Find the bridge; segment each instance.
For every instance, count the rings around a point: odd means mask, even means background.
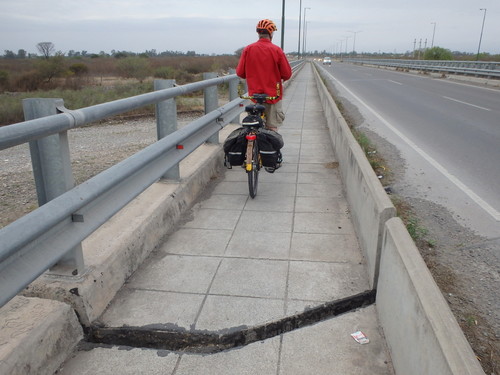
[[[271,175],[262,171],[257,198],[249,199],[245,172],[241,169],[223,170],[221,146],[214,141],[196,147],[179,165],[179,179],[163,178],[155,182],[82,241],[84,265],[75,275],[46,271],[0,309],[0,368],[3,373],[71,374],[144,373],[179,374],[215,373],[220,374],[480,374],[484,373],[400,219],[334,103],[323,82],[329,75],[320,67],[308,62],[297,69],[285,92],[284,105],[286,120],[280,131],[285,142],[283,167]],[[90,211],[72,213],[72,225],[93,220]],[[15,261],[5,255],[2,259],[1,282],[6,285],[9,267]],[[223,124],[217,139],[223,140],[237,124]],[[210,122],[218,125],[223,109]],[[111,193],[101,200],[121,200]],[[23,262],[22,254],[14,259]],[[214,137],[209,131],[203,137]]]

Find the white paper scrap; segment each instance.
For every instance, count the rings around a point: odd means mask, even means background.
[[[369,339],[362,333],[364,332],[358,331],[351,334],[351,335],[357,342],[361,344],[365,344],[369,343]]]

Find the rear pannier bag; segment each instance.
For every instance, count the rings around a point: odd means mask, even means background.
[[[224,142],[223,147],[225,155],[225,159],[224,164],[229,169],[233,166],[240,166],[244,164],[247,142],[246,135],[248,130],[242,127],[232,131]]]
[[[259,152],[261,157],[263,167],[273,168],[277,168],[281,162],[281,154],[280,150],[284,145],[283,139],[280,134],[270,130],[265,129],[261,129],[257,135],[257,140],[259,148]]]

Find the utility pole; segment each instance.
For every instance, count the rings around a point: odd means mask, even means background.
[[[436,22],[432,22],[430,23],[434,25],[433,32],[432,40],[431,44],[431,48],[433,48],[434,44],[434,39],[436,27]]]

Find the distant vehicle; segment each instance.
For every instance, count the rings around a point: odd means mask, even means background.
[[[332,62],[330,57],[324,57],[323,60],[323,65],[331,65]]]

